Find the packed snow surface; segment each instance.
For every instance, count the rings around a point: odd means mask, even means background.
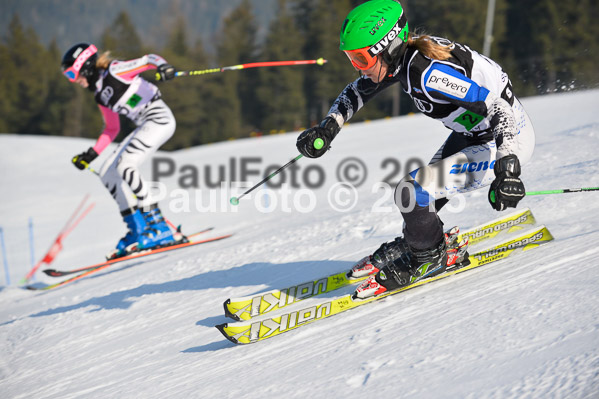
[[[319,160],[299,159],[285,176],[272,179],[277,187],[261,187],[232,206],[228,201],[297,155],[294,133],[214,144],[175,152],[160,152],[144,165],[143,174],[155,182],[165,216],[188,233],[215,226],[205,237],[234,233],[226,240],[122,263],[63,287],[45,292],[24,290],[18,282],[32,267],[31,250],[38,262],[86,194],[95,207],[67,237],[51,268],[67,270],[99,262],[126,231],[112,198],[93,173],[74,169],[69,159],[93,145],[93,140],[55,137],[0,135],[0,223],[9,275],[0,272],[0,398],[309,398],[374,397],[415,398],[598,398],[599,389],[599,192],[530,196],[521,201],[551,231],[556,241],[510,259],[426,285],[252,345],[234,346],[213,327],[228,320],[223,315],[222,301],[304,282],[347,269],[354,262],[401,233],[402,218],[393,204],[391,187],[379,182],[397,182],[405,173],[431,158],[448,134],[440,124],[419,114],[346,126],[334,142],[332,150]],[[538,134],[535,154],[521,176],[528,191],[599,186],[599,91],[593,90],[522,99]],[[456,197],[440,214],[446,226],[471,227],[500,216],[488,205],[486,189]],[[352,180],[358,187],[354,192],[338,184],[339,178]],[[35,284],[56,282],[39,271],[35,277]],[[99,169],[108,149],[91,167]],[[228,184],[246,180],[246,186]]]

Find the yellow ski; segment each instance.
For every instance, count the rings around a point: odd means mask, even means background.
[[[342,272],[282,289],[277,289],[249,296],[228,299],[223,303],[225,315],[237,321],[248,320],[295,303],[304,299],[325,293],[365,280],[367,277],[357,279],[353,278],[347,278],[347,270]],[[511,235],[521,232],[525,226],[533,225],[535,220],[530,209],[524,208],[492,221],[480,225],[461,233],[457,242],[462,240],[465,236],[469,237],[470,247],[497,237],[505,235]]]
[[[227,323],[215,326],[227,339],[236,344],[248,344],[264,340],[305,325],[384,298],[455,274],[464,272],[481,266],[507,258],[518,252],[529,250],[554,239],[545,226],[540,226],[517,237],[482,251],[469,255],[470,265],[456,269],[450,269],[439,275],[418,281],[410,285],[363,300],[353,300],[351,294],[322,302],[303,309],[287,311],[274,317],[250,322]]]

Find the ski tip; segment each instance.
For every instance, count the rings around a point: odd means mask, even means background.
[[[33,291],[43,290],[44,288],[48,286],[42,283],[34,283],[22,287],[22,288]]]
[[[233,337],[229,336],[226,331],[225,329],[228,327],[228,323],[224,323],[215,326],[221,333],[221,334],[231,342],[235,344],[239,344],[239,341]]]
[[[226,299],[228,300],[224,301],[223,305],[225,316],[232,319],[236,321],[241,321],[241,319],[235,314],[229,311],[228,305],[232,302],[231,301],[230,299]]]
[[[46,270],[42,270],[42,272],[49,276],[53,277],[60,276],[55,269],[44,269]]]

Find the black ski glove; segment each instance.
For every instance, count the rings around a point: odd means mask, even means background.
[[[88,167],[91,162],[99,156],[91,146],[87,151],[73,157],[72,160],[73,163],[78,169],[82,170]]]
[[[173,79],[175,76],[176,68],[169,64],[163,64],[157,67],[157,76],[158,80],[165,81]]]
[[[512,154],[499,159],[495,162],[494,171],[496,177],[490,187],[488,198],[493,208],[499,212],[509,207],[515,208],[520,200],[524,197],[526,192],[523,184],[519,177],[521,170],[517,156]]]
[[[301,133],[298,137],[296,145],[300,153],[305,156],[311,158],[317,158],[323,155],[330,147],[332,141],[341,129],[333,117],[327,117],[317,126],[308,129]],[[319,138],[323,142],[318,141],[315,148],[315,143]],[[319,142],[322,146],[318,146]]]

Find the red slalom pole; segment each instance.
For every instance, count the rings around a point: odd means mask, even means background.
[[[87,194],[73,213],[50,247],[45,255],[26,275],[20,282],[20,284],[27,284],[43,263],[50,265],[54,259],[62,249],[62,241],[81,221],[91,210],[94,207],[95,203],[90,204],[80,215],[80,212],[89,197],[89,194]]]

